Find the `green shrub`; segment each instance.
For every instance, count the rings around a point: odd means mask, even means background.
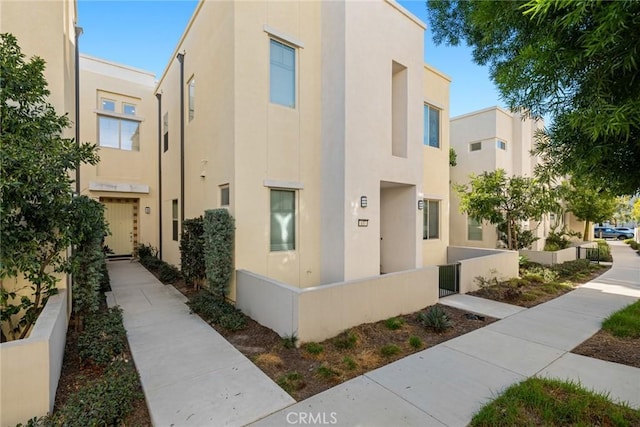
[[[283,336],[282,338],[282,342],[283,346],[287,349],[291,349],[296,348],[297,342],[298,342],[298,338],[296,334],[292,332],[292,334]]]
[[[404,320],[400,318],[393,317],[386,320],[385,321],[385,325],[388,329],[395,330],[400,329],[404,323]]]
[[[639,249],[640,245],[640,244],[633,239],[628,239],[624,240],[624,243],[629,244],[632,249],[637,250]]]
[[[430,328],[439,333],[444,331],[451,327],[453,324],[443,308],[439,306],[432,306],[429,310],[418,313],[418,320],[426,327]]]
[[[357,366],[357,364],[355,360],[350,356],[345,356],[342,361],[346,368],[350,370],[354,370]]]
[[[85,319],[85,328],[78,338],[78,353],[83,360],[89,360],[98,365],[106,365],[110,363],[126,350],[126,331],[122,323],[122,313],[120,307],[114,307],[102,312],[92,313]]]
[[[338,349],[350,349],[354,348],[357,342],[357,338],[355,334],[351,331],[348,330],[341,333],[333,339],[333,345]]]
[[[136,250],[138,258],[153,257],[157,259],[158,257],[158,249],[150,245],[143,244],[139,244]]]
[[[246,316],[239,310],[224,300],[211,294],[207,290],[202,290],[192,297],[188,303],[192,311],[198,314],[206,321],[212,324],[215,324],[232,331],[243,329],[246,325]]]
[[[400,353],[401,351],[400,347],[394,344],[388,344],[380,348],[380,352],[383,356],[387,357],[391,357],[392,356]]]
[[[181,266],[181,272],[187,282],[191,284],[198,285],[202,284],[206,278],[206,271],[204,257],[204,221],[202,216],[196,218],[183,220],[182,235],[180,240]]]
[[[296,371],[292,371],[294,372],[289,372],[279,377],[276,382],[285,391],[290,394],[296,391],[302,389],[306,385],[302,376]]]
[[[599,261],[611,262],[613,260],[611,254],[610,248],[608,244],[605,240],[601,239],[596,239],[595,241],[597,242],[599,251]]]
[[[317,355],[323,352],[324,348],[321,344],[313,342],[312,342],[305,344],[305,350],[311,354]]]
[[[556,273],[558,278],[570,279],[582,275],[586,274],[591,272],[591,267],[589,259],[576,259],[578,260],[568,261],[561,264],[555,264],[549,268]]]
[[[216,296],[223,297],[227,295],[228,291],[228,286],[233,270],[233,258],[234,220],[226,209],[205,210],[204,225],[204,255],[206,274],[209,290]]]
[[[320,377],[327,379],[339,376],[339,372],[338,372],[330,367],[325,365],[322,365],[316,369],[316,374]]]
[[[164,262],[154,256],[148,255],[147,256],[141,257],[139,260],[142,265],[146,268],[151,271],[158,271],[164,263]]]
[[[511,301],[517,301],[522,295],[522,291],[516,286],[508,286],[506,287],[505,287],[503,295],[506,300]]]
[[[420,337],[414,335],[409,338],[409,343],[411,347],[415,349],[419,349],[423,347],[424,344]]]
[[[176,282],[181,276],[180,270],[179,270],[174,266],[168,263],[161,261],[161,265],[159,269],[159,280],[164,283],[171,284]]]
[[[139,388],[136,371],[131,365],[123,362],[118,362],[108,368],[104,376],[96,380],[86,384],[76,392],[71,395],[65,405],[60,408],[51,419],[51,425],[62,425],[71,427],[98,426],[111,426],[122,425],[122,421],[132,410],[135,400],[144,398]]]
[[[523,278],[532,282],[545,283],[549,283],[558,280],[559,276],[559,271],[554,267],[547,267],[539,265],[535,265],[527,268],[523,275]]]

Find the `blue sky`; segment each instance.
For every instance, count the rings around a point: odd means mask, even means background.
[[[128,1],[116,0],[78,0],[78,24],[83,27],[84,32],[80,39],[80,52],[154,72],[159,79],[196,6],[198,1],[186,0],[174,1],[162,0]],[[488,70],[472,62],[470,49],[462,47],[434,46],[428,28],[425,34],[425,46],[424,61],[440,70],[452,78],[451,91],[451,117],[496,105],[505,105],[500,99],[494,84],[490,81]],[[426,23],[427,19],[425,1],[399,1],[400,4]]]

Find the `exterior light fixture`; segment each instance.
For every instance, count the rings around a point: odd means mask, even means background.
[[[422,200],[418,200],[417,205],[417,206],[419,210],[423,210],[424,208],[424,201]]]
[[[147,207],[144,208],[145,214],[150,214],[151,210],[151,208],[147,206]]]
[[[367,196],[361,196],[360,201],[360,205],[362,208],[366,208],[368,204]]]

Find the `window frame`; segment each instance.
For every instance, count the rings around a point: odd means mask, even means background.
[[[163,152],[167,152],[169,148],[169,113],[168,111],[164,113],[163,118]]]
[[[116,107],[117,101],[113,99],[104,97],[100,97],[100,106],[99,110],[112,113],[116,113]],[[113,104],[113,109],[107,109],[103,108],[106,101]]]
[[[230,189],[229,184],[224,184],[219,186],[220,191],[219,195],[220,199],[220,206],[223,207],[229,207],[230,203]],[[226,191],[226,204],[225,202],[225,198],[224,194]]]
[[[497,138],[496,141],[496,148],[503,151],[507,151],[507,142],[503,140]]]
[[[191,122],[195,117],[195,76],[191,76],[187,83],[187,102],[188,122]]]
[[[442,129],[441,109],[427,103],[423,103],[423,122],[424,128],[423,145],[433,148],[440,149],[442,145],[441,141],[442,139],[441,135]],[[437,134],[437,145],[431,145],[431,118],[432,112],[437,113],[437,121],[438,125]]]
[[[473,142],[469,143],[469,152],[474,152],[483,150],[482,149],[482,141],[475,141],[477,142]],[[474,150],[474,146],[476,146],[479,148],[475,149]]]
[[[97,117],[97,136],[98,146],[102,149],[107,148],[127,151],[140,152],[140,139],[139,135],[140,131],[141,121],[137,119],[131,119],[112,115],[98,114]],[[117,137],[117,146],[111,145],[103,145],[103,137],[102,133],[103,125],[102,126],[103,120],[106,120],[115,122],[117,127],[116,133]],[[137,131],[138,135],[138,143],[136,146],[132,140],[131,148],[123,148],[123,123],[136,123],[136,131],[132,132],[134,136]]]
[[[178,199],[172,199],[172,240],[174,241],[178,241],[179,229],[179,218]]]
[[[467,217],[467,240],[470,241],[483,241],[483,224],[482,220],[478,221],[471,217]],[[471,231],[472,227],[477,230],[478,228],[479,230],[479,237],[481,238],[472,238],[471,235],[472,235]],[[476,222],[478,224],[472,224],[472,221]]]
[[[279,105],[287,108],[296,109],[298,104],[297,100],[298,92],[297,83],[298,79],[297,75],[298,69],[298,47],[283,40],[272,37],[269,37],[269,102],[272,104]],[[292,80],[291,85],[292,96],[291,103],[284,102],[274,97],[274,75],[274,65],[282,69],[286,68],[284,63],[278,64],[274,64],[273,51],[274,46],[287,50],[293,53],[293,61],[292,70],[285,70],[291,72],[291,76]]]
[[[423,199],[424,206],[423,207],[423,219],[422,236],[423,240],[441,240],[441,200],[435,199]],[[431,206],[434,202],[437,207],[437,229],[435,235],[432,236],[430,225],[430,220]]]
[[[296,190],[287,188],[269,188],[269,197],[270,207],[269,220],[270,224],[269,231],[269,249],[270,253],[285,252],[292,252],[296,250],[297,244],[296,240],[297,238],[297,201],[298,193]],[[293,207],[291,212],[292,216],[292,225],[291,229],[292,233],[292,238],[288,241],[274,244],[273,239],[274,234],[273,219],[274,213],[273,198],[274,192],[283,193],[290,193],[292,197],[292,203]],[[281,245],[281,248],[274,247],[274,245]]]

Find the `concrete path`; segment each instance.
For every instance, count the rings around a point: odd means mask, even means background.
[[[483,328],[433,347],[363,375],[271,415],[257,422],[253,426],[327,425],[352,426],[465,426],[479,409],[508,386],[534,375],[576,380],[588,388],[609,393],[612,400],[628,402],[632,407],[640,408],[640,369],[572,354],[568,352],[599,330],[602,320],[610,314],[640,298],[640,258],[623,243],[611,242],[615,262],[613,268],[597,279],[574,291],[541,305],[502,316],[496,316],[500,311],[488,309],[486,315],[505,318]],[[476,312],[482,307],[470,298],[457,298],[452,304],[465,305],[468,310]]]
[[[526,308],[473,296],[461,294],[454,294],[440,299],[439,304],[456,308],[478,314],[493,317],[499,319],[503,319],[519,312],[526,310]]]
[[[138,263],[127,261],[115,261],[108,264],[112,290],[107,297],[109,306],[118,305],[123,309],[123,318],[133,358],[139,373],[150,414],[155,426],[240,426],[248,424],[296,402],[250,361],[207,324],[196,315],[192,315],[185,304],[186,298],[172,286],[165,286]]]

